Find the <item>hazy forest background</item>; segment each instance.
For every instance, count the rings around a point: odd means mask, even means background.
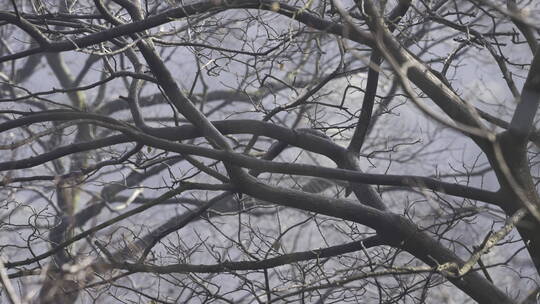
[[[540,98],[540,5],[539,1],[493,0],[309,0],[287,1],[259,0],[20,0],[0,1],[0,303],[540,303],[540,197],[538,192],[540,139],[536,114]]]

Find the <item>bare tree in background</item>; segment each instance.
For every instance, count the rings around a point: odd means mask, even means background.
[[[260,0],[160,1],[98,0],[2,1],[0,15],[0,172],[0,278],[3,286],[0,302],[19,303],[439,303],[538,303],[540,282],[540,199],[537,189],[540,133],[535,126],[540,93],[540,5],[537,1],[489,0],[451,1],[349,1],[331,0],[284,2]]]

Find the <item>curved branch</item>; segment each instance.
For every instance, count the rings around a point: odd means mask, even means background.
[[[167,140],[180,140],[202,136],[201,131],[192,126],[185,126],[169,128],[152,129],[153,136],[136,131],[130,128],[108,125],[113,128],[126,133],[122,135],[117,135],[102,139],[69,145],[28,159],[0,163],[0,171],[33,167],[46,162],[69,154],[116,144],[134,141],[166,150],[186,154],[192,154],[228,162],[260,172],[268,172],[309,176],[343,180],[367,184],[424,188],[456,196],[482,201],[500,206],[503,201],[498,197],[497,193],[476,188],[440,181],[432,178],[419,176],[368,174],[352,170],[329,168],[311,165],[288,163],[282,163],[257,159],[246,155],[221,150],[217,150],[196,146],[175,143]],[[248,120],[228,121],[213,122],[217,129],[225,134],[238,133],[245,133],[268,136],[293,145],[328,156],[339,162],[341,154],[346,153],[344,149],[325,139],[307,132],[299,132],[264,122]],[[82,116],[104,118],[100,116],[81,112]],[[59,118],[66,119],[65,115],[56,112]],[[36,114],[31,116],[41,116],[45,120],[47,115]],[[102,119],[108,122],[111,119]]]
[[[163,266],[147,265],[136,263],[113,263],[106,266],[117,269],[123,269],[135,272],[147,272],[164,274],[167,273],[187,273],[191,272],[200,273],[219,273],[243,270],[257,270],[268,269],[303,261],[332,257],[344,254],[378,246],[386,244],[377,236],[373,236],[363,240],[321,249],[316,249],[307,251],[281,255],[276,257],[263,260],[253,261],[240,261],[236,262],[230,261],[226,261],[218,264],[210,265],[176,264]]]
[[[283,3],[267,0],[258,0],[212,1],[204,1],[168,10],[160,14],[146,18],[146,19],[116,26],[110,29],[78,38],[54,42],[50,42],[38,31],[30,31],[28,29],[31,24],[27,25],[20,22],[16,15],[5,12],[0,12],[0,19],[16,25],[30,32],[32,37],[42,44],[38,47],[21,52],[0,57],[0,63],[5,61],[14,60],[42,52],[62,52],[79,49],[104,42],[119,37],[141,32],[170,22],[178,19],[207,12],[231,9],[258,9],[272,11],[299,21],[309,26],[319,30],[345,37],[352,37],[356,40],[369,45],[373,45],[373,41],[371,35],[365,32],[359,32],[349,27],[326,20],[308,12],[304,8],[299,8]]]

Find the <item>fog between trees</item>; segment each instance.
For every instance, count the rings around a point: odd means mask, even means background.
[[[0,3],[0,149],[0,253],[1,303],[536,303],[539,297],[540,243],[540,198],[537,191],[540,137],[535,118],[540,97],[539,4],[533,1],[308,1],[290,2],[239,0],[225,1],[31,0]]]

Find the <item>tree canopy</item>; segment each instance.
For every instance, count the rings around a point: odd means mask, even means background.
[[[0,205],[0,300],[15,303],[408,303],[536,303],[540,296],[540,205],[538,167],[540,140],[536,114],[540,97],[540,5],[534,1],[462,0],[323,1],[223,0],[198,1],[112,0],[4,1],[0,6]]]

